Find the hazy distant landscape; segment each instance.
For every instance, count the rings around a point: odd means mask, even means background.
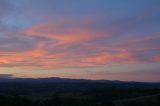
[[[15,79],[11,79],[3,78],[4,79],[0,79],[0,106],[77,106],[130,106],[136,106],[131,102],[127,99],[131,100],[135,98],[141,97],[141,100],[144,96],[144,98],[143,102],[147,103],[148,99],[144,100],[146,96],[151,96],[154,100],[150,99],[152,104],[154,103],[158,105],[144,105],[145,106],[158,106],[160,102],[159,103],[160,96],[155,97],[152,95],[155,95],[160,94],[160,83],[154,83],[132,82],[117,81],[103,80],[84,80],[80,79],[48,78],[35,79],[25,78],[23,79],[19,78]],[[143,106],[143,103],[139,106]],[[116,103],[121,104],[121,105],[116,105],[118,104]],[[125,104],[124,102],[126,99]],[[155,101],[157,102],[152,102]]]

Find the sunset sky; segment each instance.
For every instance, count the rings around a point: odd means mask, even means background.
[[[13,78],[11,77],[30,78],[59,77],[66,78],[99,79],[114,80],[137,81],[160,81],[160,0],[0,0],[0,78]]]

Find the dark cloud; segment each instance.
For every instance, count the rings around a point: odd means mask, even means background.
[[[12,78],[14,76],[11,74],[0,74],[0,78]]]
[[[20,51],[18,52],[23,51],[27,51],[33,49],[36,45],[38,41],[38,39],[33,38],[25,36],[23,33],[17,31],[11,30],[13,29],[7,28],[8,29],[3,28],[3,31],[0,32],[0,50],[3,51],[12,51],[10,52],[16,51],[14,52],[18,51],[16,52]]]

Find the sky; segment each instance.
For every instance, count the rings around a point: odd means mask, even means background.
[[[86,79],[102,79],[111,80],[134,81],[139,81],[160,82],[160,0],[0,0],[0,78],[34,78],[57,77],[67,78]]]

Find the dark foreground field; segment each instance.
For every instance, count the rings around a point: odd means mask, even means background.
[[[52,78],[48,79],[16,79],[12,80],[8,79],[1,79],[0,82],[0,106],[160,106],[160,83],[144,83],[132,82],[110,81],[106,81],[102,80],[96,81],[85,80],[63,79],[55,78]]]

